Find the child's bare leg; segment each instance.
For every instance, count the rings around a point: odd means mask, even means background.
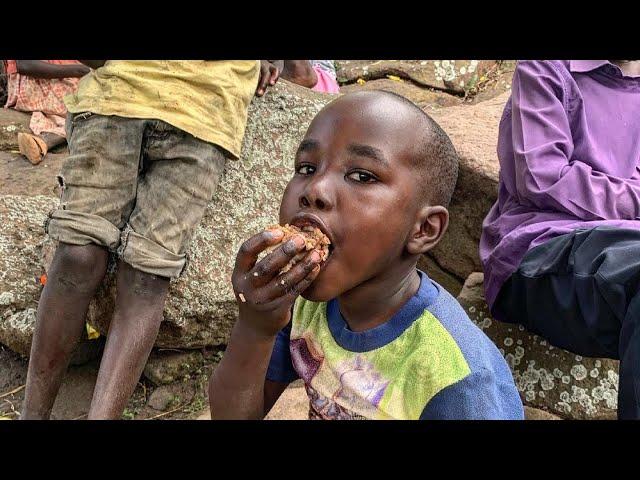
[[[66,143],[66,137],[62,136],[49,132],[42,132],[41,137],[45,142],[49,151],[54,148],[65,143]]]
[[[72,353],[82,333],[88,306],[106,271],[108,256],[107,250],[97,245],[78,246],[60,243],[48,273],[48,279],[39,301],[36,326],[32,344],[26,384],[25,397],[22,407],[21,419],[48,419]]]
[[[156,339],[163,316],[163,309],[169,286],[169,279],[142,272],[121,261],[118,266],[117,283],[117,299],[113,318],[111,322],[88,418],[93,419],[119,419],[141,375],[153,345]]]

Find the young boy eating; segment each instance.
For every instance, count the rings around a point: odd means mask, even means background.
[[[310,418],[333,419],[522,419],[524,410],[507,364],[491,341],[474,325],[453,297],[416,268],[418,257],[437,245],[449,222],[447,207],[457,179],[458,158],[448,136],[430,117],[405,98],[386,92],[362,92],[337,98],[315,117],[297,151],[294,175],[284,193],[280,210],[280,224],[319,228],[330,240],[328,259],[322,261],[323,253],[313,248],[287,272],[279,273],[295,256],[307,248],[305,240],[298,234],[258,261],[262,251],[281,242],[284,231],[273,227],[245,241],[238,254],[232,280],[239,305],[239,316],[224,357],[210,379],[211,418],[263,419],[290,381],[302,378],[310,399]]]

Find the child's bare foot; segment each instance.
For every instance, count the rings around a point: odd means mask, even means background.
[[[22,133],[18,133],[18,144],[20,153],[24,156],[34,165],[36,165],[40,163],[48,151],[47,143],[40,137],[32,134],[20,132]]]
[[[49,132],[43,132],[41,136],[28,133],[19,133],[18,138],[19,152],[23,155],[34,165],[40,164],[45,155],[53,148],[66,142],[66,138]]]

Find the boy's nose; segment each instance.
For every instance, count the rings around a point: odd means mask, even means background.
[[[332,207],[332,202],[330,199],[329,189],[328,189],[325,181],[319,179],[309,183],[300,197],[299,201],[300,207],[310,208],[311,207],[316,208],[319,210],[326,210]]]
[[[303,207],[309,207],[312,205],[317,208],[321,210],[325,210],[326,206],[325,202],[321,199],[315,199],[315,201],[310,201],[307,197],[303,196],[302,196],[300,200],[300,206]]]

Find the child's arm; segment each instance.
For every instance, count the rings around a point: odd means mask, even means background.
[[[101,67],[105,64],[107,60],[79,60],[80,62],[89,67],[92,69],[96,69]]]
[[[309,88],[313,88],[318,82],[318,77],[310,61],[308,60],[284,60],[284,66],[281,73],[281,77],[299,85]]]
[[[211,378],[209,386],[209,396],[212,419],[262,419],[268,412],[287,386],[287,383],[273,382],[265,379],[267,369],[275,340],[275,336],[264,336],[259,334],[239,319],[232,332],[229,344],[220,363],[216,368]]]
[[[305,249],[305,241],[299,236],[288,241],[258,262],[258,255],[269,246],[278,244],[283,236],[282,230],[272,230],[256,235],[243,244],[237,256],[232,281],[239,305],[239,317],[233,329],[225,355],[211,377],[208,389],[212,419],[262,419],[288,384],[266,380],[267,371],[278,333],[290,322],[291,308],[296,298],[313,282],[319,271],[320,254],[315,251],[309,252],[304,259],[285,274],[279,276],[279,271],[298,253]]]
[[[91,71],[87,66],[78,64],[61,65],[53,64],[40,60],[16,60],[16,67],[19,74],[39,78],[53,79],[58,78],[63,78],[82,77]]]
[[[522,204],[531,204],[541,209],[553,209],[573,215],[584,220],[621,219],[631,220],[640,218],[640,180],[619,178],[592,169],[588,164],[572,157],[574,147],[572,134],[565,106],[566,96],[565,81],[551,62],[537,61],[519,62],[514,74],[512,93],[512,134],[510,139],[500,134],[499,142],[512,142],[515,161],[515,172],[517,193]]]

